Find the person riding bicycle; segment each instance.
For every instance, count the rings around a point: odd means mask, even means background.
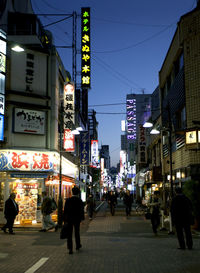
[[[109,192],[108,199],[108,203],[110,206],[110,211],[113,216],[115,212],[115,207],[117,203],[117,199],[116,195],[114,191],[110,191],[112,192]]]

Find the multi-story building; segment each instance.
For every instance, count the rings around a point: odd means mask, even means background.
[[[200,91],[200,79],[199,75],[200,63],[200,46],[199,42],[200,36],[200,4],[198,3],[196,8],[190,12],[182,16],[177,24],[177,28],[159,74],[159,83],[161,95],[161,121],[162,131],[164,135],[164,142],[162,142],[163,152],[163,173],[165,182],[181,183],[189,179],[195,179],[199,180],[200,172],[200,151],[199,147],[200,139]]]
[[[65,69],[59,56],[52,42],[51,32],[45,31],[37,17],[33,12],[30,1],[6,1],[1,11],[0,24],[3,31],[1,35],[4,38],[0,44],[0,51],[4,51],[4,58],[6,65],[0,72],[0,89],[1,97],[5,99],[5,110],[4,114],[5,118],[4,127],[1,128],[1,132],[4,136],[0,143],[0,222],[3,222],[3,208],[4,202],[12,191],[16,192],[16,200],[19,205],[19,214],[16,219],[17,224],[35,223],[39,220],[39,216],[42,190],[46,190],[50,196],[54,197],[57,202],[59,198],[64,198],[70,195],[72,185],[77,181],[79,172],[75,160],[73,153],[67,152],[63,149],[62,136],[63,121],[62,102],[66,99],[63,93],[65,83],[70,81],[70,75]],[[24,52],[16,52],[11,49],[17,44],[24,48]],[[5,52],[5,42],[8,47]]]

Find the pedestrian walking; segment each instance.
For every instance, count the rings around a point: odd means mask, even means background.
[[[192,249],[193,245],[193,241],[191,231],[191,224],[193,224],[192,205],[190,200],[182,193],[182,189],[180,188],[176,188],[175,191],[176,195],[175,196],[172,200],[171,206],[172,224],[175,225],[178,240],[179,244],[179,249],[185,249],[187,244],[188,249]],[[186,243],[185,245],[184,233],[185,231]]]
[[[80,239],[80,224],[83,219],[84,221],[84,205],[82,201],[79,196],[80,192],[79,188],[75,187],[73,188],[72,189],[72,197],[68,198],[65,203],[64,209],[64,213],[63,217],[64,219],[64,223],[67,224],[68,235],[67,238],[67,245],[69,252],[69,254],[73,254],[73,239],[72,241],[73,230],[74,228],[75,234],[76,250],[78,250],[82,247]]]
[[[151,197],[150,199],[150,203],[148,203],[149,208],[150,206],[151,221],[153,232],[156,236],[157,234],[157,230],[160,224],[160,207],[162,202],[160,198],[160,192],[158,191],[154,191],[154,193]]]
[[[128,189],[124,195],[123,201],[125,205],[126,213],[126,215],[127,217],[131,215],[131,211],[133,200],[133,196],[131,195],[129,190]]]
[[[88,215],[89,215],[89,219],[92,220],[94,211],[96,206],[95,201],[92,194],[91,193],[87,199],[86,203]]]
[[[7,233],[6,229],[8,228],[10,234],[14,235],[13,229],[14,221],[19,212],[18,204],[15,201],[16,195],[15,193],[11,193],[9,198],[6,200],[5,205],[4,214],[7,221],[7,222],[1,229],[5,232],[3,233]]]
[[[110,211],[112,216],[114,216],[115,212],[115,208],[117,203],[117,198],[114,192],[115,191],[111,191],[110,193],[109,191],[108,198],[108,203],[110,207]]]
[[[55,205],[54,201],[49,197],[48,197],[46,191],[42,192],[43,200],[41,207],[42,217],[42,230],[41,228],[40,232],[45,232],[54,228],[56,232],[58,229],[58,225],[54,223],[51,217],[51,213],[53,212]]]

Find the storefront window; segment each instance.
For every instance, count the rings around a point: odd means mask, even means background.
[[[28,224],[32,224],[36,223],[40,220],[40,216],[38,216],[40,213],[41,205],[41,201],[42,185],[43,179],[19,178],[21,179],[12,178],[13,181],[9,183],[9,192],[15,192],[16,194],[16,199],[15,199],[19,206],[19,213],[16,218],[15,220],[15,224],[19,224],[21,225]]]

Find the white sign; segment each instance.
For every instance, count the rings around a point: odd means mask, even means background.
[[[41,134],[41,135],[45,133],[45,120],[46,122],[45,116],[45,112],[34,110],[30,110],[18,108],[15,108],[14,115],[14,132],[32,134]]]

